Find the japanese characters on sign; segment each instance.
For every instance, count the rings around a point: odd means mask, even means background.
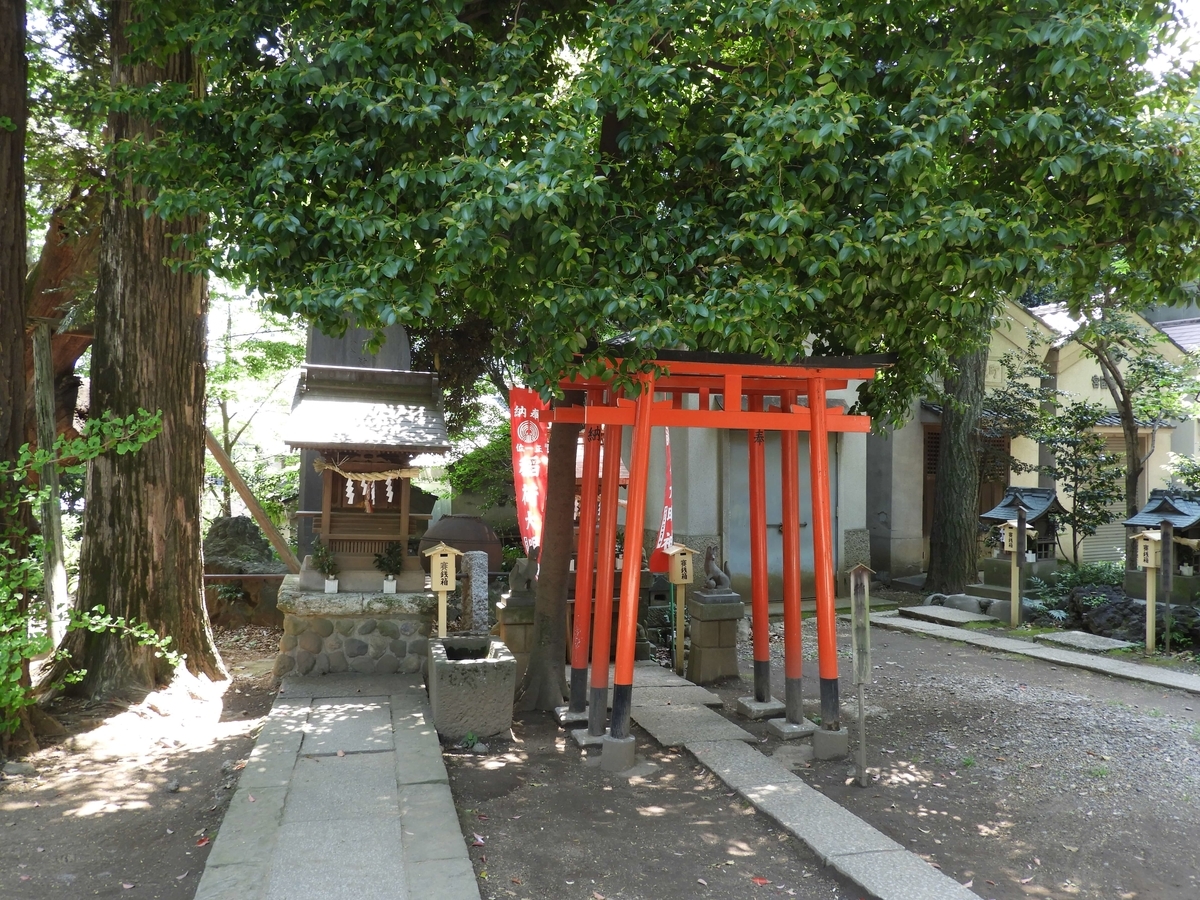
[[[669,428],[665,428],[665,485],[662,517],[655,546],[649,560],[648,567],[651,572],[668,572],[668,559],[665,551],[673,545],[673,510],[671,456],[669,432]]]
[[[536,392],[526,388],[512,388],[510,392],[511,428],[514,480],[519,529],[526,552],[542,544],[543,519],[547,489],[548,443],[548,407]]]

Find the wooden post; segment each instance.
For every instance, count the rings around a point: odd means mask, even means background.
[[[867,787],[864,685],[872,683],[869,631],[869,583],[872,570],[860,563],[850,571],[851,588],[852,646],[858,713],[857,773],[860,786]]]
[[[1146,655],[1154,655],[1156,646],[1156,608],[1157,586],[1157,569],[1153,567],[1145,567],[1147,608],[1146,617],[1146,634],[1145,651]]]
[[[41,483],[44,493],[41,509],[43,544],[44,581],[43,592],[46,602],[47,632],[55,648],[64,636],[58,620],[68,606],[67,581],[64,562],[59,479],[57,464],[52,461],[42,466],[40,473]],[[38,448],[52,453],[56,437],[55,416],[55,392],[51,342],[52,320],[34,319],[35,324],[32,342],[34,369],[34,395]]]
[[[211,431],[206,429],[206,444],[209,451],[232,483],[251,514],[287,567],[294,574],[300,571],[300,562],[264,511]],[[329,536],[327,530],[321,538],[328,544]],[[327,517],[323,522],[323,528],[328,528]]]
[[[400,500],[401,504],[400,515],[400,540],[403,556],[407,558],[408,552],[409,536],[411,532],[410,523],[411,479],[401,477],[401,491]]]
[[[1013,582],[1011,593],[1010,623],[1014,628],[1021,624],[1021,611],[1023,571],[1027,544],[1026,525],[1026,513],[1024,509],[1019,508],[1017,518],[1016,550],[1014,554],[1015,560],[1015,565],[1013,569]]]
[[[780,445],[783,558],[783,606],[785,681],[784,687],[785,717],[788,723],[801,725],[804,721],[802,701],[801,562],[799,543],[799,473],[798,433],[791,429],[780,432]],[[795,409],[795,393],[787,390],[781,400],[785,411],[790,412]]]
[[[322,479],[321,539],[327,546],[330,541],[333,492],[333,482],[334,474],[330,469],[326,469],[321,472]]]
[[[684,584],[674,585],[675,593],[674,640],[674,666],[676,674],[682,676],[684,671],[683,646],[685,638],[684,609],[686,597]]]
[[[818,658],[822,730],[838,731],[840,727],[840,712],[836,625],[836,599],[828,445],[826,384],[823,378],[812,378],[809,382],[808,400],[811,420],[810,441],[810,486],[813,515],[813,541],[818,642]]]
[[[1162,548],[1162,574],[1160,590],[1165,605],[1164,628],[1164,653],[1169,655],[1171,648],[1171,636],[1172,620],[1171,599],[1173,576],[1173,523],[1165,519],[1161,522]]]

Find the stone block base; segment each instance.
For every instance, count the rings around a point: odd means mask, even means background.
[[[768,729],[775,735],[783,740],[793,740],[811,736],[818,730],[818,726],[806,718],[797,723],[790,722],[785,718],[771,719],[768,723]]]
[[[687,679],[696,684],[706,684],[730,677],[737,677],[739,672],[736,647],[709,647],[696,644],[694,639],[688,654]]]
[[[558,722],[561,727],[565,727],[569,725],[575,725],[587,723],[589,719],[589,715],[586,708],[582,711],[578,712],[572,712],[568,706],[555,707],[555,715]]]
[[[737,622],[744,617],[745,608],[739,595],[727,590],[701,590],[696,591],[688,605],[690,616],[690,646],[688,656],[687,679],[697,684],[709,683],[725,678],[739,676],[737,655]]]
[[[782,717],[785,712],[785,704],[773,698],[763,702],[758,701],[752,696],[739,698],[736,702],[736,709],[739,715],[752,720],[775,717]]]
[[[601,766],[602,770],[610,772],[621,772],[633,767],[636,762],[636,742],[632,736],[623,738],[614,738],[610,735],[606,735],[602,740],[602,747]]]
[[[840,758],[848,755],[848,730],[844,726],[836,731],[819,728],[813,734],[813,745],[814,757],[819,760],[826,760]]]
[[[441,737],[456,741],[470,734],[480,738],[507,732],[512,726],[513,699],[516,687],[516,659],[502,641],[494,637],[450,637],[430,642],[430,663],[427,681],[435,728]],[[454,658],[461,654],[471,654],[463,658]]]
[[[602,745],[603,742],[607,735],[592,735],[587,728],[576,729],[571,731],[572,738],[579,747],[593,747]]]

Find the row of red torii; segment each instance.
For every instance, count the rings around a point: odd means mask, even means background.
[[[586,393],[586,405],[555,407],[551,421],[581,423],[586,427],[577,558],[588,561],[598,551],[594,582],[591,565],[577,565],[569,714],[588,713],[588,735],[610,741],[629,741],[640,573],[638,565],[625,566],[622,573],[611,717],[605,734],[622,429],[633,427],[628,474],[625,544],[626,559],[640,559],[642,552],[644,519],[652,427],[659,426],[746,430],[748,434],[752,629],[755,702],[771,701],[770,671],[765,458],[765,431],[781,434],[785,715],[787,723],[802,724],[801,590],[798,432],[809,432],[815,589],[819,660],[821,728],[837,731],[840,727],[835,611],[835,581],[827,435],[832,432],[869,432],[871,419],[828,404],[827,391],[845,389],[850,381],[873,379],[878,369],[891,363],[891,357],[809,358],[798,364],[773,364],[756,357],[688,352],[658,352],[656,373],[638,375],[641,389],[636,399],[626,399],[602,377],[563,379],[561,389]],[[684,395],[697,395],[697,408],[686,408]],[[588,688],[589,648],[591,652],[590,692]],[[719,409],[711,401],[719,395]]]

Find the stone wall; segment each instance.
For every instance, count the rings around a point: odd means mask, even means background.
[[[276,678],[290,674],[311,675],[350,672],[365,674],[424,673],[428,672],[428,639],[433,627],[436,601],[432,594],[335,593],[329,594],[299,590],[295,576],[289,576],[280,591],[279,606],[284,612],[284,630],[274,668]]]

